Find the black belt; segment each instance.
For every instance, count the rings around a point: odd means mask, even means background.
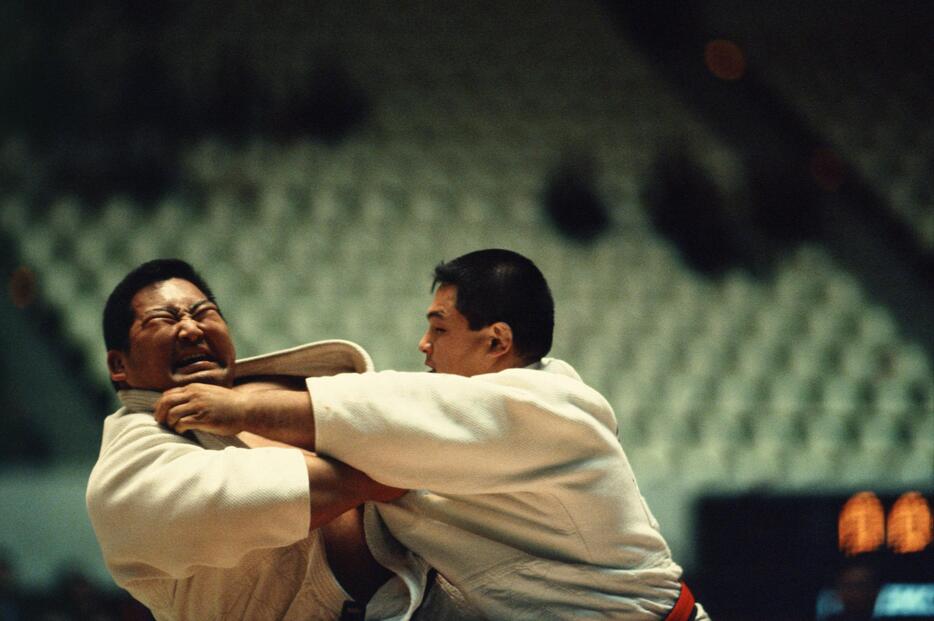
[[[339,619],[339,621],[364,621],[365,617],[365,606],[352,600],[346,600],[343,604]]]

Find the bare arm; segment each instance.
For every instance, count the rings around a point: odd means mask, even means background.
[[[387,502],[402,495],[404,490],[379,484],[361,472],[340,462],[318,456],[310,452],[314,447],[314,425],[311,402],[307,392],[277,389],[263,384],[242,391],[206,384],[192,384],[167,391],[156,405],[155,419],[180,433],[193,428],[221,435],[241,434],[248,445],[282,446],[287,445],[307,449],[303,451],[309,478],[312,529],[320,527],[346,511],[368,500]]]
[[[322,528],[329,566],[340,584],[357,602],[366,603],[372,597],[382,584],[392,576],[391,572],[377,562],[367,544],[365,535],[363,507],[358,507],[353,510],[346,512]]]
[[[315,429],[312,403],[308,391],[270,389],[254,390],[238,390],[212,385],[196,383],[166,391],[156,405],[155,420],[179,433],[194,429],[222,435],[233,435],[246,431],[266,438],[313,451],[315,447]]]
[[[361,472],[338,461],[320,457],[306,452],[305,459],[308,470],[311,512],[310,530],[324,526],[345,512],[369,500],[387,502],[395,499],[404,494],[405,490],[390,487],[377,483]]]

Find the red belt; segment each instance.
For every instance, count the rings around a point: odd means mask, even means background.
[[[695,598],[686,584],[682,582],[679,596],[673,608],[666,617],[664,621],[693,621],[696,615]]]

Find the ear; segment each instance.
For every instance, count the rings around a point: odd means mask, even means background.
[[[122,383],[126,382],[126,364],[124,351],[116,350],[108,350],[107,355],[107,364],[109,371],[111,380],[116,383]]]
[[[511,327],[506,322],[496,322],[488,326],[490,343],[489,348],[490,354],[499,357],[508,356],[513,350],[513,335]]]

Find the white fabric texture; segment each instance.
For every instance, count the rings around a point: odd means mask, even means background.
[[[375,370],[370,355],[359,345],[350,341],[334,339],[315,342],[269,353],[237,360],[236,374],[239,378],[258,375],[286,375],[300,377],[328,376],[348,372],[360,373]]]
[[[151,414],[159,393],[126,389],[118,395],[125,406],[105,420],[100,456],[91,474],[87,492],[88,511],[106,563],[115,580],[162,620],[337,620],[344,600],[350,599],[331,573],[319,531],[308,532],[310,513],[307,470],[299,450],[279,448],[246,448],[238,439],[197,432],[186,438],[157,425]],[[366,537],[376,559],[397,574],[376,593],[367,606],[366,619],[462,618],[445,598],[434,597],[432,611],[412,617],[425,592],[427,564],[393,540],[370,505],[365,512]],[[357,345],[343,341],[324,341],[241,361],[237,361],[237,376],[286,374],[304,377],[373,369],[370,357]]]
[[[100,456],[91,474],[87,494],[88,511],[106,563],[116,582],[149,608],[157,619],[336,619],[347,596],[328,569],[319,531],[308,532],[310,513],[307,471],[301,452],[292,449],[227,447],[222,450],[208,450],[157,425],[150,412],[159,393],[129,390],[119,394],[126,406],[106,419]]]
[[[377,507],[389,530],[404,545],[420,555],[463,593],[466,600],[492,619],[597,619],[662,620],[677,599],[681,573],[642,497],[616,434],[616,419],[610,406],[600,394],[584,384],[568,363],[548,358],[537,365],[468,378],[444,374],[384,372],[307,379],[314,409],[317,451],[347,462],[380,482],[413,490],[397,501]]]

